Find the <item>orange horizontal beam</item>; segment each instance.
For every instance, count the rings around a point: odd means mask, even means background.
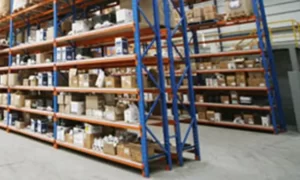
[[[8,87],[12,90],[21,90],[36,91],[54,91],[54,87],[40,86],[11,86],[13,87]]]
[[[225,52],[213,53],[209,53],[197,54],[193,54],[189,57],[192,58],[208,58],[215,57],[236,56],[250,55],[254,55],[261,54],[262,51],[259,49],[255,50],[250,50],[234,51]]]
[[[9,106],[8,109],[17,111],[29,113],[41,115],[46,116],[54,116],[54,113],[52,112],[40,110],[28,108],[23,107],[21,108],[16,107],[12,106]]]
[[[266,111],[271,111],[271,107],[269,106],[265,106],[249,105],[241,105],[229,104],[213,103],[196,103],[196,106],[207,107],[224,108],[241,109],[257,110]]]
[[[262,68],[246,68],[244,69],[222,69],[206,70],[197,70],[196,72],[199,74],[204,74],[219,73],[230,73],[245,72],[264,72],[264,69]]]
[[[266,87],[220,87],[222,86],[218,87],[202,86],[194,86],[194,89],[197,90],[216,90],[220,91],[224,90],[231,91],[268,91],[268,88]]]
[[[14,128],[16,127],[8,126],[7,128],[12,131],[17,133],[22,134],[36,139],[40,139],[39,140],[51,143],[54,143],[54,139],[41,134],[36,133],[25,130]]]
[[[119,88],[82,88],[62,87],[58,87],[55,89],[59,92],[66,92],[83,93],[100,93],[117,94],[138,94],[139,90],[135,88],[131,89]]]

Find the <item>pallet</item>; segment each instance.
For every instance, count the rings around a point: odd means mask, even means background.
[[[226,20],[229,21],[238,19],[243,18],[247,18],[253,15],[253,13],[247,13],[243,11],[238,12],[234,13],[233,13],[226,16]]]

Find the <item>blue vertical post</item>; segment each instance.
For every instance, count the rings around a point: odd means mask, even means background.
[[[152,0],[153,4],[154,27],[155,31],[156,46],[157,54],[157,64],[159,75],[160,96],[161,98],[161,107],[163,122],[163,126],[164,142],[166,154],[166,158],[168,166],[167,169],[171,170],[172,168],[172,160],[170,146],[169,125],[168,120],[167,109],[167,105],[165,91],[165,80],[164,67],[162,53],[161,37],[160,32],[160,24],[159,9],[158,0]]]
[[[53,60],[55,64],[54,66],[53,73],[53,85],[55,89],[53,95],[53,109],[54,113],[57,113],[58,111],[58,104],[57,93],[56,88],[58,84],[57,82],[58,78],[57,73],[57,68],[56,64],[57,60],[57,44],[56,40],[58,33],[58,27],[57,4],[57,0],[53,0],[53,22],[54,32],[53,37],[54,35],[53,46]],[[58,118],[57,120],[55,116],[54,118],[53,127],[53,134],[55,141],[57,138],[57,124]],[[56,145],[57,144],[53,145],[56,146]]]
[[[268,89],[268,98],[269,104],[271,108],[271,119],[274,130],[274,133],[278,134],[278,131],[276,119],[276,111],[274,107],[274,99],[273,99],[271,87],[269,73],[269,62],[265,54],[265,46],[263,37],[263,33],[261,27],[261,17],[259,12],[257,0],[252,0],[253,8],[254,13],[256,17],[256,23],[257,33],[259,41],[259,48],[261,49],[262,63],[265,71],[264,75],[266,83],[266,85]]]
[[[277,79],[277,75],[275,62],[272,45],[271,42],[269,30],[267,22],[266,14],[263,0],[258,0],[259,2],[259,6],[261,14],[261,18],[264,30],[264,32],[266,43],[268,56],[271,69],[271,74],[274,88],[275,92],[276,101],[277,111],[279,116],[280,128],[285,131],[286,129],[286,123],[284,114],[282,106],[280,91],[279,85]]]
[[[173,97],[172,98],[172,109],[173,117],[175,122],[175,126],[176,148],[178,161],[180,166],[184,165],[183,164],[183,150],[182,148],[181,137],[180,122],[178,110],[178,99],[177,95],[178,91],[176,80],[175,71],[175,65],[174,61],[175,61],[173,52],[172,39],[172,31],[171,27],[169,13],[170,15],[170,5],[168,1],[164,1],[165,22],[165,25],[168,32],[167,36],[168,56],[170,61],[170,76],[172,92]]]
[[[200,50],[198,38],[197,30],[192,30],[192,35],[194,50],[194,54],[200,54]],[[201,74],[197,74],[197,85],[201,85],[202,74],[201,76]],[[201,61],[201,59],[197,58],[196,61],[198,63],[202,62]]]
[[[139,14],[139,0],[132,0],[133,17],[135,24],[134,35],[135,55],[136,53],[137,63],[136,70],[137,80],[139,91],[139,101],[138,103],[139,107],[139,111],[141,130],[141,142],[142,150],[141,148],[142,154],[143,172],[143,176],[148,177],[149,177],[150,172],[149,172],[148,151],[147,137],[146,120],[145,114],[144,93],[144,89],[143,76],[142,63],[143,65],[142,58],[140,40],[140,35]]]
[[[11,49],[13,46],[14,39],[13,38],[13,20],[11,15],[10,19],[10,23],[9,36],[9,54],[8,61],[9,59],[8,65],[9,67],[13,65],[12,64],[13,59]],[[11,95],[10,88],[8,89],[7,100],[7,105],[10,106],[11,104]],[[10,3],[10,15],[14,14],[13,13],[13,8],[14,0],[11,0]],[[7,111],[7,127],[9,124],[9,119],[10,113],[11,112]],[[11,73],[11,70],[9,70],[8,73]]]
[[[179,0],[180,4],[180,10],[182,17],[183,21],[182,22],[182,32],[184,45],[185,63],[186,67],[189,68],[187,73],[188,83],[188,88],[190,107],[190,114],[192,121],[193,138],[194,142],[195,150],[195,157],[198,161],[199,160],[201,159],[200,154],[200,147],[198,131],[198,124],[196,116],[195,96],[194,93],[193,80],[191,64],[190,59],[189,42],[187,30],[188,30],[187,20],[185,14],[184,0]]]

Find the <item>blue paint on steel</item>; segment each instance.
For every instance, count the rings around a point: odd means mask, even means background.
[[[150,28],[151,28],[154,33],[156,33],[155,29],[152,24],[147,17],[143,11],[139,6],[138,9],[139,7],[139,11],[142,16],[145,20]]]
[[[160,147],[165,153],[165,154],[168,153],[164,146],[162,144],[157,137],[156,137],[152,131],[152,130],[147,127],[146,126],[147,131],[154,140]]]
[[[164,157],[166,155],[164,154],[159,154],[149,157],[149,160],[153,160]]]
[[[268,92],[268,96],[269,104],[271,107],[271,119],[274,130],[274,131],[277,135],[278,131],[276,119],[276,111],[274,107],[274,103],[272,93],[270,82],[269,73],[269,62],[265,54],[265,46],[263,37],[263,33],[261,29],[261,18],[260,13],[258,8],[258,4],[257,0],[252,0],[253,6],[253,10],[256,17],[256,23],[257,33],[259,41],[259,46],[262,51],[262,61],[265,71],[264,75],[267,87],[269,89]]]
[[[155,38],[153,38],[149,45],[148,45],[144,43],[143,46],[143,52],[144,50],[142,57],[143,59],[145,57],[150,49],[153,45],[155,41]]]
[[[167,111],[167,106],[165,90],[165,80],[164,67],[162,53],[161,37],[160,32],[160,16],[159,18],[160,12],[159,7],[158,0],[154,0],[152,1],[153,5],[153,9],[154,25],[156,42],[157,58],[157,65],[159,76],[159,86],[161,101],[161,107],[163,126],[163,132],[165,149],[166,163],[167,161],[168,169],[171,170],[172,168],[172,161],[170,145],[169,132],[169,125]]]
[[[177,94],[178,92],[176,79],[175,72],[175,65],[174,60],[175,62],[173,51],[173,45],[174,45],[172,41],[172,32],[169,15],[170,9],[169,1],[164,1],[165,22],[165,25],[168,33],[167,34],[168,58],[169,56],[170,64],[170,76],[172,92],[173,97],[172,102],[172,107],[173,117],[175,122],[175,126],[176,142],[176,148],[178,161],[181,166],[183,165],[183,155],[181,147],[181,135],[179,118],[178,107],[178,101]]]
[[[160,93],[157,98],[156,96],[156,98],[150,109],[148,114],[146,118],[146,123],[150,117],[155,109],[155,108],[157,105],[161,97]]]
[[[161,90],[160,85],[158,85],[157,81],[154,77],[150,71],[148,71],[148,70],[143,64],[143,68],[151,80],[155,85],[157,88]]]
[[[186,74],[188,70],[187,66],[184,71],[183,72],[183,73],[180,78],[178,83],[177,84],[177,89],[179,89],[182,84],[184,79],[186,76]]]
[[[185,60],[185,64],[188,69],[187,77],[188,79],[188,91],[190,106],[190,114],[192,121],[193,138],[195,149],[195,155],[197,159],[201,159],[200,152],[200,145],[198,131],[198,125],[197,121],[196,114],[195,97],[194,92],[192,71],[190,59],[188,32],[187,33],[188,28],[187,21],[185,14],[184,0],[179,0],[179,8],[182,15],[183,20],[182,25],[182,31],[184,47]]]
[[[139,9],[139,0],[132,0],[133,20],[134,18],[135,25],[134,42],[135,52],[137,59],[136,73],[137,75],[137,82],[139,90],[139,103],[138,101],[139,107],[139,112],[141,128],[141,142],[142,150],[141,148],[142,154],[142,162],[144,166],[143,169],[144,175],[148,178],[150,173],[149,170],[148,153],[147,134],[147,130],[145,116],[144,92],[143,74],[142,67],[142,58],[141,51],[140,40]]]
[[[261,13],[261,18],[264,30],[264,33],[266,41],[267,50],[269,61],[269,62],[271,69],[271,73],[273,84],[275,90],[276,104],[276,109],[278,113],[280,125],[280,128],[285,131],[286,129],[286,124],[284,112],[282,106],[281,96],[280,91],[279,84],[277,78],[278,77],[277,75],[275,62],[274,55],[272,50],[273,50],[271,42],[269,30],[265,11],[264,4],[263,0],[258,0]]]
[[[55,0],[53,2],[53,17],[54,37],[55,41],[54,39],[55,42],[58,35],[58,17],[57,4]],[[53,96],[53,110],[56,114],[58,111],[58,99],[56,94],[54,95]],[[54,87],[57,87],[58,83],[57,85],[58,77],[58,73],[56,69],[54,69],[53,72],[53,77]],[[57,47],[56,43],[54,43],[53,50],[53,60],[55,64],[57,61]],[[55,140],[57,139],[57,120],[53,122],[53,135]]]

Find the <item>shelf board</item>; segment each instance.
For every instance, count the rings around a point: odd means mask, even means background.
[[[8,67],[12,70],[16,70],[31,69],[42,69],[53,68],[54,64],[55,63],[45,63],[41,64],[27,65],[20,65]]]
[[[230,91],[268,91],[268,88],[266,87],[235,87],[237,86],[233,87],[218,87],[202,86],[194,86],[194,89],[197,90],[216,90],[221,91],[225,90]]]
[[[133,33],[134,25],[134,23],[126,23],[124,24],[114,25],[112,26],[94,30],[78,34],[70,35],[62,37],[58,37],[56,40],[58,46],[62,46],[66,44],[71,41],[72,42],[78,42],[78,43],[82,42],[86,42],[90,40],[101,38],[104,38],[110,36],[115,36],[113,37],[121,36],[123,32],[124,33],[131,32]],[[98,44],[101,44],[101,40],[99,40]]]
[[[69,120],[81,122],[88,123],[96,124],[106,126],[112,127],[125,129],[140,130],[141,128],[139,124],[132,124],[126,123],[123,121],[111,121],[100,119],[95,118],[82,115],[75,115],[69,114],[57,113],[56,116],[58,118],[67,119]]]
[[[139,90],[135,88],[130,89],[120,88],[94,88],[96,87],[91,88],[67,87],[58,87],[55,89],[59,92],[65,92],[82,93],[99,93],[116,94],[138,94]]]
[[[12,106],[7,107],[11,110],[19,111],[22,112],[34,114],[46,116],[54,116],[54,113],[52,112],[40,110],[28,108],[23,107],[21,108],[16,107]]]
[[[47,40],[45,41],[32,43],[28,44],[24,44],[13,47],[10,49],[13,54],[16,54],[24,52],[43,52],[48,50],[52,50],[53,48],[53,40]]]
[[[7,108],[9,106],[1,104],[0,107],[1,108]]]
[[[238,19],[228,20],[229,21],[223,20],[215,22],[204,22],[194,23],[191,25],[189,25],[189,30],[204,30],[216,28],[226,27],[230,26],[239,25],[250,23],[252,23],[256,21],[256,17],[254,16],[249,16],[251,17],[236,18]]]
[[[41,134],[29,131],[30,130],[22,129],[17,129],[17,128],[12,126],[8,126],[8,130],[10,130],[17,133],[21,134],[37,139],[41,140],[46,142],[53,143],[55,142],[54,138],[47,137],[46,135]]]
[[[261,54],[261,50],[259,49],[255,49],[257,50],[250,50],[234,51],[225,52],[213,53],[209,53],[197,54],[193,54],[189,57],[192,58],[203,58],[220,57],[237,56],[250,55],[254,55]]]
[[[221,73],[230,73],[245,72],[264,72],[264,69],[262,68],[246,68],[244,69],[220,69],[204,70],[197,70],[196,72],[199,74],[206,74]]]
[[[99,152],[89,149],[77,146],[73,144],[68,143],[59,141],[57,141],[57,144],[62,147],[70,149],[84,153],[94,156],[111,161],[122,164],[128,166],[138,169],[142,169],[143,168],[143,164],[130,160],[116,156],[105,154],[101,152]]]
[[[7,89],[9,87],[7,86],[0,85],[0,89]]]
[[[16,90],[20,90],[35,91],[54,91],[54,87],[40,86],[13,86],[8,88],[11,88],[9,89]]]
[[[3,129],[7,128],[7,125],[2,122],[4,121],[0,121],[0,128],[4,128]]]
[[[7,66],[2,66],[4,67],[0,67],[0,72],[4,72],[9,70],[9,67]]]
[[[249,105],[239,105],[229,104],[213,103],[196,103],[195,102],[196,106],[207,107],[224,108],[241,109],[255,110],[264,111],[271,111],[271,107],[269,106],[265,106]],[[187,104],[189,104],[188,102]]]
[[[270,132],[274,132],[274,128],[272,127],[265,127],[260,125],[256,125],[240,124],[236,124],[232,122],[224,122],[226,121],[217,122],[206,120],[198,120],[198,122],[199,124],[208,125],[218,126],[223,127],[236,128],[252,130],[263,131]]]

